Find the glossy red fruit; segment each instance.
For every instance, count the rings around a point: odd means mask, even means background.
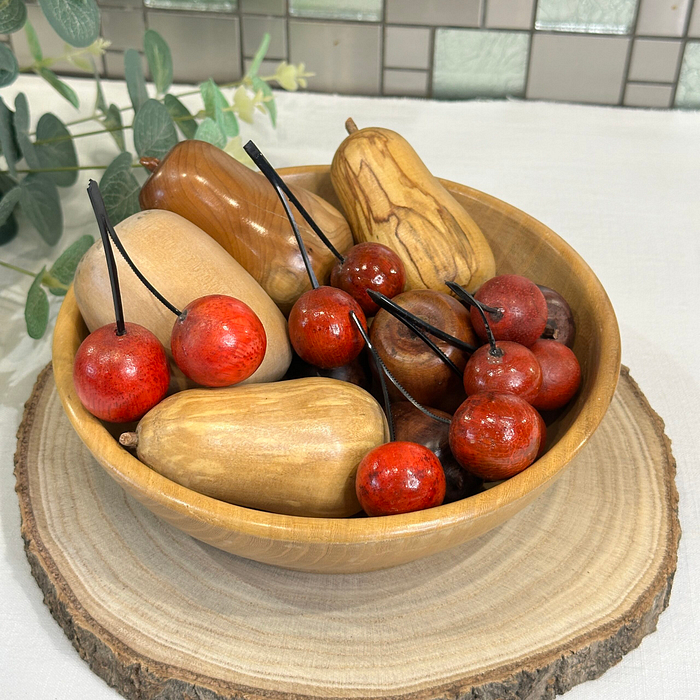
[[[449,438],[452,453],[463,468],[487,481],[496,481],[509,478],[525,469],[536,459],[542,438],[540,417],[532,406],[516,395],[487,392],[468,397],[453,416]]]
[[[539,459],[545,451],[546,443],[546,424],[542,416],[541,416],[538,411],[537,415],[539,419],[541,434],[540,446],[537,454],[535,459]]]
[[[219,387],[234,385],[250,377],[257,369],[264,359],[267,341],[264,328],[256,313],[242,301],[226,295],[209,295],[197,299],[187,305],[174,324],[171,335],[171,349],[174,361],[187,377],[204,386]]]
[[[349,312],[354,311],[364,328],[367,328],[365,315],[357,302],[348,293],[334,287],[322,286],[308,291],[301,295],[292,308],[288,321],[288,331],[293,348],[302,360],[318,367],[329,369],[348,364],[358,356],[364,347],[364,341],[357,327],[350,317]]]
[[[331,285],[347,292],[358,302],[367,316],[373,316],[380,308],[368,295],[366,290],[371,289],[391,298],[403,292],[406,279],[405,267],[397,254],[385,245],[372,242],[364,242],[354,246],[345,254],[343,263],[337,262],[331,272]]]
[[[545,298],[548,309],[548,316],[545,328],[542,334],[541,338],[546,339],[552,339],[569,347],[573,347],[576,331],[575,323],[572,311],[568,303],[561,294],[550,288],[542,285],[537,285]]]
[[[496,341],[496,349],[502,354],[495,354],[490,345],[481,346],[472,355],[466,365],[464,375],[464,385],[467,396],[488,391],[515,394],[531,404],[538,394],[542,383],[542,373],[538,361],[530,350],[522,345],[509,341]]]
[[[571,349],[555,340],[538,340],[531,348],[542,369],[543,381],[537,396],[531,403],[539,410],[549,411],[563,407],[576,394],[581,382],[581,371],[579,362]]]
[[[542,335],[546,325],[548,314],[547,303],[542,293],[534,283],[525,277],[517,275],[502,275],[492,278],[484,283],[474,295],[477,300],[488,306],[496,308],[499,312],[486,314],[495,339],[513,341],[529,347]],[[478,309],[472,308],[470,312],[474,330],[483,341],[487,339],[486,329]]]
[[[371,516],[387,515],[411,512],[441,505],[445,495],[445,477],[439,460],[430,450],[423,446],[412,442],[391,442],[379,446],[370,451],[359,464],[356,477],[356,491],[358,499],[366,513]]]
[[[170,378],[169,364],[164,348],[153,333],[138,324],[125,323],[125,335],[117,335],[116,324],[108,324],[97,329],[82,342],[75,356],[73,371],[73,380],[77,395],[87,410],[101,420],[112,422],[128,422],[137,420],[163,399],[168,389]]]

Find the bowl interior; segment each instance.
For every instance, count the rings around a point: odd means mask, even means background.
[[[67,296],[56,324],[53,363],[58,391],[71,423],[99,463],[136,498],[173,524],[200,539],[233,552],[259,560],[305,570],[364,571],[405,562],[478,535],[507,519],[544,490],[562,471],[600,424],[614,393],[620,368],[620,340],[616,319],[608,297],[594,273],[571,247],[543,224],[502,201],[457,183],[442,181],[445,186],[475,219],[492,246],[499,274],[517,273],[559,291],[571,305],[577,326],[574,350],[582,367],[582,386],[576,398],[548,429],[547,453],[524,472],[476,496],[426,511],[378,518],[326,519],[286,516],[248,509],[212,499],[185,488],[152,471],[119,446],[109,430],[82,407],[71,382],[74,353],[87,332],[71,291]],[[305,187],[340,208],[330,181],[328,166],[307,166],[280,171],[288,182]],[[295,549],[293,561],[266,554],[265,548],[271,541],[303,546],[307,554]],[[406,543],[393,560],[388,554],[394,544],[415,537],[414,553]],[[350,547],[358,547],[351,564],[342,563]],[[425,533],[442,533],[445,538],[428,540]],[[446,533],[458,533],[446,545]],[[332,562],[321,567],[323,557]],[[345,547],[346,554],[333,551]]]

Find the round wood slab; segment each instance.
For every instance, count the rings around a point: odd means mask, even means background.
[[[52,614],[92,669],[127,698],[152,699],[289,698],[437,698],[548,699],[604,672],[652,631],[670,596],[679,536],[674,460],[661,422],[625,369],[604,422],[565,474],[534,503],[497,529],[462,546],[401,567],[367,574],[331,576],[293,572],[242,559],[205,545],[162,522],[123,491],[96,463],[67,423],[48,367],[39,377],[19,430],[16,475],[26,553]]]

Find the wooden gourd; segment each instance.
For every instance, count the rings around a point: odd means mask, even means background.
[[[192,223],[174,213],[154,210],[134,214],[116,226],[116,231],[135,265],[166,299],[181,310],[194,299],[210,294],[226,294],[246,303],[261,319],[267,338],[267,350],[261,366],[244,383],[271,382],[281,378],[289,366],[292,356],[284,316],[266,293],[247,271],[218,244]],[[77,269],[74,282],[74,291],[81,314],[90,332],[114,320],[111,289],[102,243],[98,241],[86,252]],[[143,325],[154,333],[170,355],[170,335],[177,317],[156,299],[140,281],[119,254],[115,253],[126,320]]]
[[[140,200],[142,209],[165,209],[181,215],[205,231],[236,259],[260,284],[287,316],[297,298],[311,287],[293,232],[275,190],[262,174],[252,171],[218,148],[198,139],[179,142],[159,163],[153,161],[150,166],[156,169],[141,189]],[[291,187],[292,191],[341,254],[353,245],[352,234],[342,214],[325,200],[299,187]],[[303,239],[318,280],[323,284],[329,276],[336,259],[298,213],[293,209]]]
[[[387,422],[381,407],[370,394],[352,384],[328,378],[305,378],[276,383],[213,390],[194,389],[171,396],[156,406],[141,419],[135,432],[121,435],[122,444],[136,446],[139,459],[164,476],[181,485],[213,498],[251,508],[285,514],[322,517],[343,517],[353,515],[361,510],[355,494],[355,474],[358,463],[367,452],[389,439]]]
[[[357,242],[372,241],[386,245],[398,254],[406,269],[406,290],[427,288],[448,293],[444,280],[458,283],[473,291],[495,274],[494,256],[482,232],[468,213],[430,172],[407,141],[397,133],[387,129],[373,127],[359,129],[350,118],[346,124],[349,134],[336,151],[331,167],[331,180]]]

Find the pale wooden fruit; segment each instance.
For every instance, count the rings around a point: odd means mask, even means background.
[[[53,362],[56,384],[64,409],[77,433],[108,474],[145,506],[175,527],[211,545],[254,560],[305,571],[329,573],[364,572],[410,562],[466,542],[502,524],[551,486],[594,433],[614,396],[620,365],[620,338],[614,311],[601,283],[583,259],[547,226],[505,202],[460,184],[442,180],[442,184],[468,209],[492,246],[500,274],[519,273],[562,293],[572,308],[578,329],[574,348],[584,376],[578,396],[548,429],[548,450],[539,460],[519,475],[471,498],[428,510],[381,518],[318,519],[281,515],[244,508],[203,496],[159,475],[121,447],[102,424],[85,410],[76,396],[72,380],[72,362],[86,331],[71,290],[66,296],[57,319],[53,349]],[[316,192],[338,206],[330,181],[328,166],[306,166],[280,172],[288,182]]]
[[[120,442],[131,445],[136,441],[138,458],[164,476],[181,485],[220,500],[252,508],[285,514],[318,517],[342,517],[352,515],[361,510],[355,491],[355,475],[357,466],[366,453],[389,439],[388,426],[382,409],[372,396],[358,386],[334,379],[317,377],[215,390],[194,389],[171,396],[153,408],[140,420],[135,433],[123,433]]]
[[[261,366],[244,383],[276,381],[284,375],[291,361],[291,348],[288,338],[285,318],[269,296],[242,266],[208,235],[189,221],[174,213],[161,210],[152,210],[134,214],[116,226],[117,233],[131,259],[146,278],[169,302],[182,309],[193,300],[209,294],[227,294],[246,303],[260,318],[267,336],[267,350]],[[76,272],[73,288],[80,312],[90,332],[115,320],[109,279],[102,243],[99,239],[83,257]],[[141,282],[115,249],[125,316],[127,320],[145,326],[157,336],[170,356],[170,337],[176,316],[156,299]]]
[[[365,128],[360,130],[348,119],[349,136],[338,147],[331,166],[332,184],[342,205],[356,241],[374,241],[386,245],[398,254],[406,269],[406,291],[426,288],[449,293],[444,280],[456,282],[473,291],[496,273],[493,252],[480,229],[469,214],[430,172],[407,141],[397,133],[384,128]]]

